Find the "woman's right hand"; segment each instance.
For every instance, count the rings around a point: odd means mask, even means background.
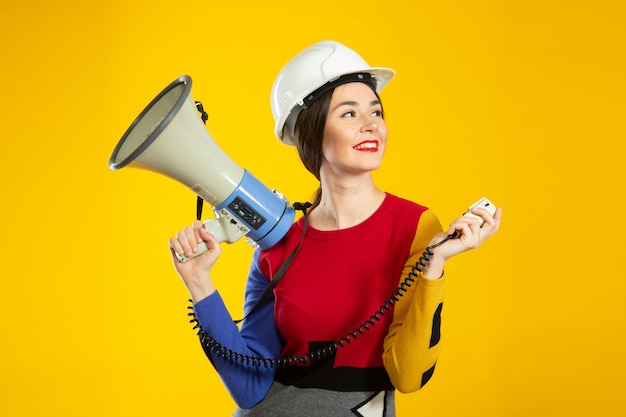
[[[175,237],[169,239],[170,250],[174,266],[189,291],[194,303],[212,294],[216,290],[211,279],[211,270],[221,253],[221,248],[218,242],[213,235],[204,229],[202,222],[196,220],[193,224],[178,232]],[[198,251],[198,244],[204,241],[206,243],[207,251],[196,257],[191,257]],[[183,254],[188,258],[185,262],[181,262],[176,256],[176,253]]]

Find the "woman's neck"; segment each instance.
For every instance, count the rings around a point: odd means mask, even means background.
[[[337,230],[344,229],[358,225],[371,216],[380,206],[385,198],[385,193],[374,185],[373,180],[369,176],[369,180],[361,181],[326,182],[322,180],[322,193],[320,203],[310,214],[310,225],[319,230]]]

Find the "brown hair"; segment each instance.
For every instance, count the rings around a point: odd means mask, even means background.
[[[300,158],[307,170],[313,174],[318,181],[320,180],[320,171],[322,156],[322,142],[327,115],[333,91],[332,90],[325,93],[321,96],[308,108],[300,112],[297,119],[294,130],[294,141]],[[321,197],[321,185],[316,192],[311,209],[315,207],[319,204]]]

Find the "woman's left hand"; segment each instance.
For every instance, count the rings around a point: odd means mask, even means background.
[[[440,246],[433,249],[433,254],[423,272],[424,276],[431,279],[436,279],[442,276],[444,263],[453,256],[466,251],[478,248],[488,238],[495,234],[498,230],[500,225],[502,214],[502,208],[497,208],[493,216],[485,210],[480,208],[473,208],[472,213],[480,217],[483,221],[482,227],[480,220],[474,217],[466,216],[461,216],[452,222],[449,229],[434,236],[429,245],[433,245],[445,239],[451,234],[458,233],[459,237],[449,240]]]

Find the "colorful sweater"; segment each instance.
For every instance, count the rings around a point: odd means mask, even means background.
[[[239,330],[232,322],[218,292],[194,305],[194,311],[203,331],[231,350],[246,355],[270,358],[303,355],[344,338],[378,311],[412,269],[433,235],[442,230],[437,218],[424,207],[388,194],[380,208],[369,218],[357,226],[336,231],[322,231],[309,227],[299,252],[274,292],[274,298],[245,320]],[[310,406],[303,402],[304,392],[316,392],[312,399],[317,406],[323,402],[334,409],[345,408],[349,415],[360,415],[351,411],[371,401],[378,401],[388,414],[393,407],[393,389],[408,392],[421,388],[431,376],[439,353],[439,329],[444,280],[427,280],[419,275],[391,311],[385,311],[375,323],[323,358],[310,363],[284,368],[245,365],[214,352],[207,353],[235,401],[242,409],[238,415],[279,415],[277,404],[289,415],[299,415],[298,410]],[[250,309],[301,238],[303,223],[301,218],[280,242],[271,248],[255,252],[247,283],[244,312]],[[265,414],[254,410],[266,408],[272,403],[272,409]],[[331,415],[343,415],[335,410]],[[362,403],[354,402],[358,398],[363,399]]]

